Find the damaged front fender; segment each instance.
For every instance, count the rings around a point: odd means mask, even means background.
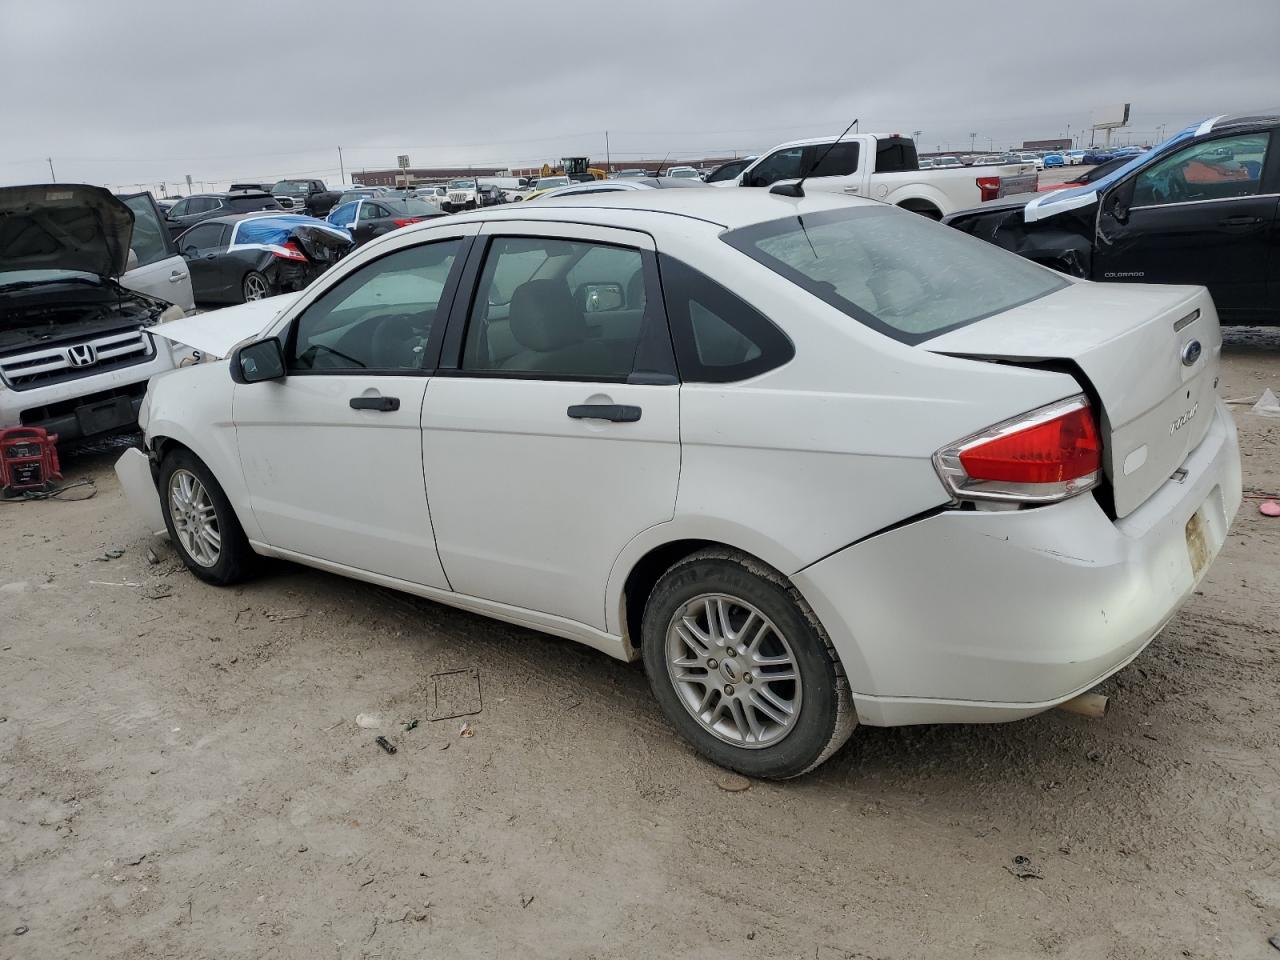
[[[1029,223],[1025,220],[1023,204],[1005,205],[997,201],[995,210],[980,208],[955,214],[943,221],[948,225],[980,239],[1048,267],[1073,276],[1085,278],[1091,276],[1095,206],[1065,211],[1050,219]]]

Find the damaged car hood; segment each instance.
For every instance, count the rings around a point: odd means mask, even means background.
[[[40,270],[71,271],[92,274],[104,279],[118,278],[126,270],[134,223],[133,214],[125,204],[103,188],[82,184],[50,184],[0,187],[0,286],[4,283],[4,274]]]
[[[266,331],[282,313],[294,304],[302,293],[296,292],[249,302],[241,305],[202,313],[158,325],[151,329],[151,334],[192,348],[208,356],[225,359],[242,341],[255,339]]]

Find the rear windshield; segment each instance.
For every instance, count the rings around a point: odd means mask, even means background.
[[[1045,296],[1066,286],[1067,280],[1020,257],[909,212],[886,206],[843,209],[781,219],[731,231],[722,236],[727,243],[850,317],[901,342],[911,345]]]

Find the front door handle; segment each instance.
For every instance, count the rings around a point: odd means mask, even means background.
[[[1260,224],[1264,221],[1261,217],[1249,216],[1234,216],[1219,221],[1220,225],[1229,227],[1236,226],[1250,226]]]
[[[579,419],[599,419],[617,422],[636,422],[640,420],[642,411],[640,406],[612,404],[583,404],[569,406],[566,413],[570,418]]]
[[[400,406],[400,400],[396,397],[372,396],[351,397],[349,404],[352,409],[362,410],[372,410],[382,412],[388,412],[398,410]]]
[[[169,282],[174,283],[180,282],[185,278],[186,274],[176,270],[171,272],[169,278]]]

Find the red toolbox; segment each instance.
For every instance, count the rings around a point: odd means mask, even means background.
[[[0,496],[10,497],[20,495],[27,491],[45,491],[54,480],[61,479],[60,467],[56,447],[58,437],[39,427],[15,427],[0,430]]]

